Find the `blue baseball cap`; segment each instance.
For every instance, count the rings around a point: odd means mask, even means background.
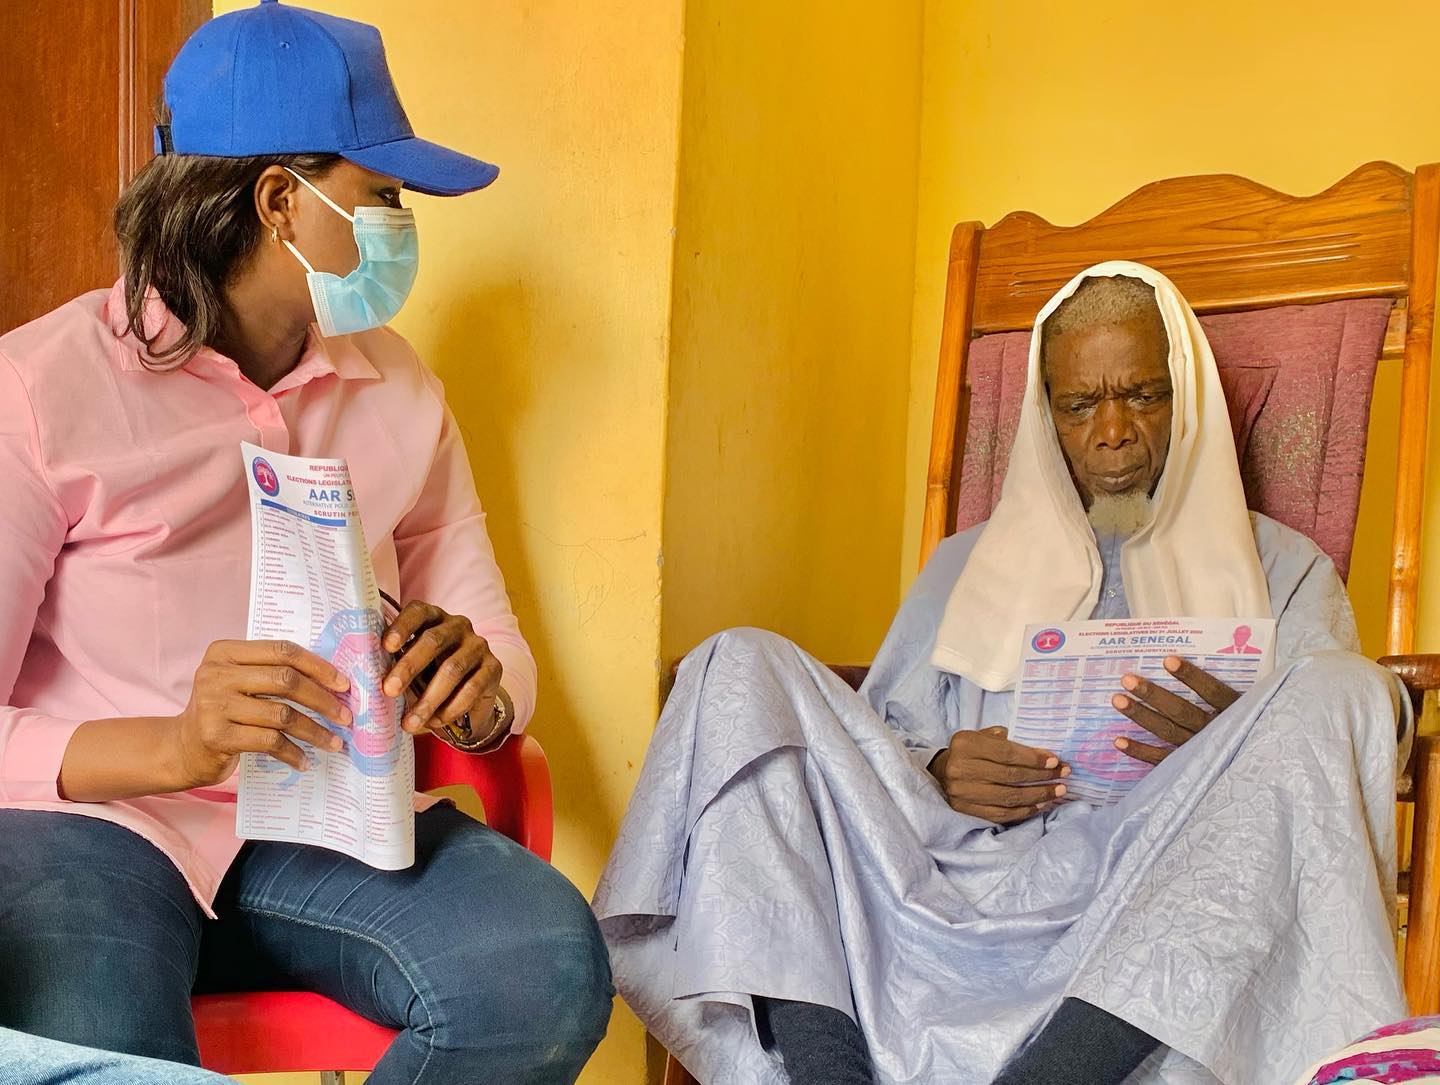
[[[367,169],[400,179],[407,188],[430,195],[453,196],[483,188],[499,175],[496,166],[416,137],[395,91],[378,30],[373,26],[267,0],[257,6],[217,17],[202,25],[181,48],[164,79],[164,96],[171,122],[155,129],[156,154],[174,153],[231,157],[302,153],[335,153]]]

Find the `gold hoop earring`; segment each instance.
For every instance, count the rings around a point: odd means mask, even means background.
[[[278,226],[272,226],[272,231],[270,239],[272,243],[278,242]]]

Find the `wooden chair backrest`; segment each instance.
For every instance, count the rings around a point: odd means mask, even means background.
[[[1089,221],[1073,227],[1055,226],[1029,212],[1012,212],[990,229],[977,222],[958,223],[952,235],[921,545],[922,565],[944,537],[954,532],[968,417],[967,353],[972,340],[986,334],[1030,329],[1042,304],[1079,270],[1104,260],[1129,259],[1148,264],[1170,277],[1198,314],[1367,297],[1395,298],[1381,359],[1402,364],[1398,464],[1387,616],[1387,653],[1409,653],[1413,648],[1417,601],[1437,252],[1440,242],[1440,164],[1422,165],[1413,174],[1388,163],[1371,163],[1316,196],[1292,197],[1231,174],[1167,179],[1146,185]]]

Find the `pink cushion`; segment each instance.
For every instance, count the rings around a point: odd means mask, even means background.
[[[1220,369],[1250,507],[1308,535],[1335,561],[1342,577],[1347,574],[1358,509],[1374,375],[1392,302],[1387,299],[1361,299],[1202,316],[1201,320]],[[985,336],[971,344],[968,368],[971,391],[968,432],[962,465],[957,531],[987,520],[1000,494],[1024,388],[1030,333],[1015,332]]]

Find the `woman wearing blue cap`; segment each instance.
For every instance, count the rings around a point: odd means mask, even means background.
[[[389,874],[320,848],[236,839],[234,770],[241,752],[262,752],[303,770],[302,741],[333,749],[337,739],[279,696],[345,726],[347,680],[325,660],[293,644],[245,641],[250,545],[246,491],[235,465],[242,439],[281,453],[348,459],[380,589],[407,600],[383,638],[398,658],[384,685],[391,697],[420,683],[405,729],[482,755],[525,727],[534,709],[535,665],[504,591],[458,429],[437,380],[386,325],[404,303],[419,264],[415,226],[400,189],[455,196],[490,184],[495,167],[416,138],[396,97],[375,28],[270,1],[208,22],[186,43],[167,76],[155,157],[123,195],[115,215],[125,275],[113,289],[85,295],[0,340],[0,688],[0,1025],[62,1041],[181,1062],[199,1061],[188,999],[195,990],[313,989],[401,1032],[370,1078],[378,1083],[572,1082],[604,1033],[613,995],[606,952],[584,898],[548,864],[449,807],[417,796],[415,866]]]

